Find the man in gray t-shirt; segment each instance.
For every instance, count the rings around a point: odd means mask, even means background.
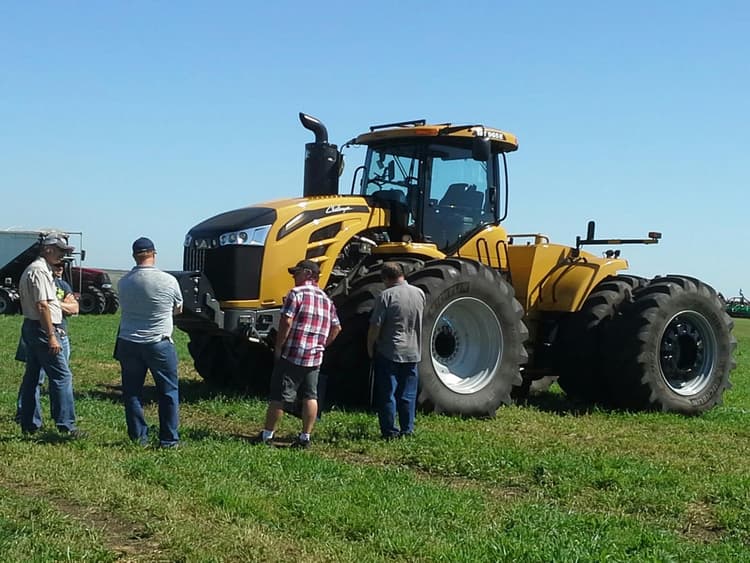
[[[177,356],[172,338],[173,326],[173,316],[181,312],[183,299],[177,279],[155,267],[155,247],[150,239],[143,237],[135,241],[132,248],[136,266],[118,282],[118,290],[122,315],[117,340],[115,355],[121,365],[122,387],[128,433],[132,440],[144,445],[148,444],[148,428],[143,411],[141,398],[147,370],[151,371],[159,395],[160,447],[176,447],[178,443],[179,407]]]
[[[421,338],[422,316],[425,303],[425,296],[422,290],[409,284],[405,279],[401,264],[388,262],[382,266],[381,275],[386,287],[377,300],[371,315],[367,341],[368,353],[373,360],[375,380],[375,403],[378,410],[379,423],[382,437],[388,439],[413,434],[418,383],[418,364],[421,359]],[[394,424],[397,411],[400,430]]]

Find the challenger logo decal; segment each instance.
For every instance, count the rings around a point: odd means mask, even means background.
[[[370,213],[370,208],[365,205],[356,205],[352,206],[346,205],[330,205],[324,208],[303,211],[288,221],[279,231],[275,240],[280,240],[296,230],[316,220],[326,217],[347,213]]]
[[[334,205],[326,208],[325,213],[327,215],[341,213],[345,213],[349,211],[353,210],[353,208],[349,206],[344,206]]]

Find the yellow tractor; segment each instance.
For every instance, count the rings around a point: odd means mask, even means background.
[[[484,125],[429,124],[418,120],[374,126],[338,149],[319,120],[300,113],[301,124],[315,134],[315,141],[306,145],[303,196],[241,208],[212,217],[190,229],[184,243],[184,272],[175,272],[185,295],[185,312],[176,323],[191,336],[189,348],[198,372],[207,382],[264,389],[272,363],[271,348],[283,298],[293,283],[287,269],[301,259],[313,259],[321,265],[320,285],[334,298],[344,331],[327,352],[322,372],[328,376],[329,397],[347,403],[367,402],[369,362],[364,346],[369,314],[383,286],[378,271],[384,260],[402,263],[409,282],[423,289],[427,297],[418,401],[423,409],[470,416],[488,416],[526,391],[533,380],[554,375],[568,396],[619,408],[652,409],[697,414],[719,404],[734,366],[732,324],[713,288],[689,276],[668,275],[650,280],[618,273],[629,268],[616,247],[627,243],[657,244],[659,232],[642,239],[596,239],[593,221],[573,247],[552,243],[543,233],[508,234],[502,225],[508,206],[507,154],[518,149],[516,136]],[[367,148],[365,162],[355,170],[349,194],[338,193],[344,149],[357,144]],[[597,256],[582,248],[605,244],[606,250]]]

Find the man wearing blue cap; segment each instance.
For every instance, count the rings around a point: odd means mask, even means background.
[[[118,282],[118,290],[122,315],[118,335],[115,355],[121,365],[122,386],[128,435],[134,441],[142,445],[148,444],[148,428],[142,406],[142,393],[147,370],[151,371],[159,397],[158,401],[159,419],[159,445],[164,448],[177,447],[179,440],[178,429],[179,421],[178,360],[172,336],[173,328],[173,316],[182,312],[182,295],[176,278],[155,267],[155,246],[149,238],[141,237],[133,243],[132,250],[136,266]]]

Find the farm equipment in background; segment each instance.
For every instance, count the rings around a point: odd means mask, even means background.
[[[720,403],[735,364],[733,326],[713,288],[691,276],[671,275],[650,279],[619,273],[629,267],[616,247],[625,244],[656,244],[661,234],[651,233],[644,239],[597,239],[593,221],[573,247],[554,243],[541,233],[508,234],[502,225],[508,206],[507,154],[519,147],[515,135],[481,125],[429,124],[416,120],[376,126],[346,143],[367,148],[365,162],[354,171],[350,194],[339,195],[338,184],[344,154],[328,141],[327,130],[319,120],[300,113],[301,124],[315,134],[315,142],[306,144],[303,196],[232,210],[208,219],[190,229],[184,241],[184,272],[174,272],[185,296],[184,312],[175,323],[190,336],[189,349],[198,372],[208,383],[265,389],[270,374],[274,337],[283,297],[293,284],[287,269],[301,259],[317,260],[321,268],[320,284],[334,300],[344,329],[326,353],[322,371],[328,375],[328,396],[345,403],[367,403],[369,362],[365,346],[369,314],[383,286],[378,273],[385,260],[402,264],[408,281],[426,293],[418,402],[423,410],[473,416],[491,416],[502,405],[524,396],[533,382],[559,376],[558,383],[569,396],[614,407],[639,410],[656,409],[697,415]],[[602,256],[586,252],[583,246],[606,245]]]
[[[739,297],[733,297],[726,300],[726,311],[731,317],[742,318],[750,318],[750,300],[746,299],[741,289],[739,292]]]
[[[119,298],[113,287],[109,274],[103,270],[73,266],[71,270],[72,287],[79,300],[80,314],[115,314],[119,308]]]
[[[0,231],[0,314],[14,314],[20,312],[20,302],[18,292],[18,282],[24,270],[39,255],[40,242],[44,235],[54,229],[14,231]],[[79,301],[81,314],[115,313],[119,306],[119,301],[107,273],[99,270],[74,265],[70,260],[64,274],[65,279],[70,283]],[[85,251],[81,250],[82,240],[82,233],[61,231],[78,237],[77,251],[72,254],[71,261],[77,258],[82,262],[85,258]]]

